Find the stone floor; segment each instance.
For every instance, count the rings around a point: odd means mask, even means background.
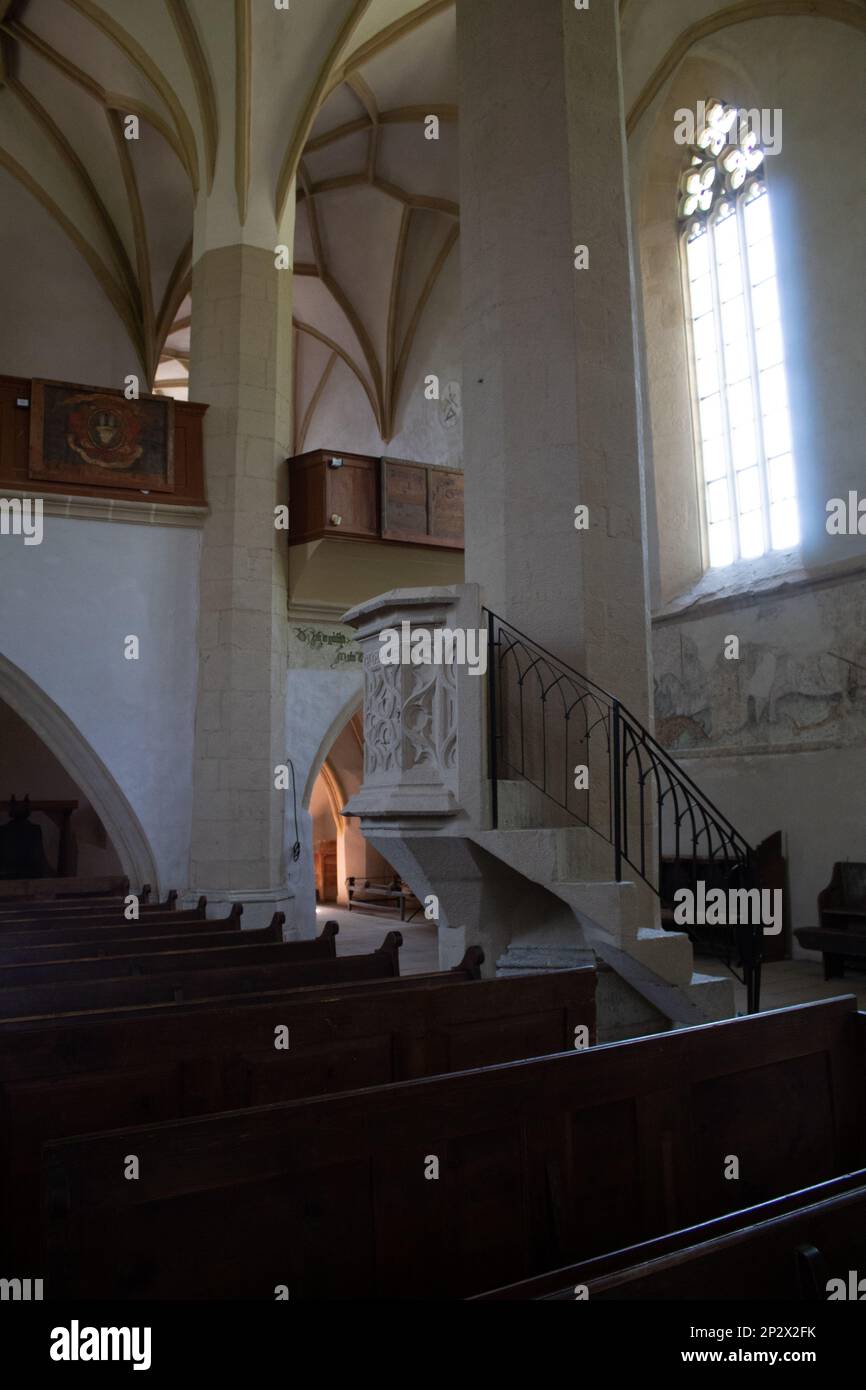
[[[317,907],[319,927],[327,920],[336,920],[341,925],[336,947],[339,955],[369,952],[378,948],[387,930],[401,930],[404,942],[401,952],[401,974],[422,973],[438,969],[436,926],[418,918],[412,923],[401,923],[395,915],[380,915],[332,906]],[[765,965],[762,978],[761,1004],[764,1010],[847,994],[855,994],[860,1008],[866,1009],[866,973],[855,972],[840,980],[824,981],[821,961],[789,960]],[[724,973],[724,967],[710,960],[698,959],[697,968],[704,973]],[[738,1011],[745,1012],[745,989],[735,981],[735,994]]]
[[[369,953],[381,945],[386,932],[395,930],[400,931],[404,939],[400,953],[400,970],[402,975],[435,971],[439,969],[436,924],[424,921],[420,915],[411,923],[401,923],[398,914],[377,915],[363,910],[349,910],[335,905],[324,905],[316,908],[319,931],[326,920],[336,920],[340,928],[337,940],[337,955]]]
[[[804,959],[775,962],[764,965],[762,973],[761,998],[762,1009],[769,1009],[850,994],[856,995],[860,1009],[866,1009],[866,974],[858,971],[849,973],[845,978],[824,981],[822,961]],[[745,1011],[745,988],[738,983],[734,983],[738,1010]],[[709,972],[714,969],[709,961],[699,961],[698,968]]]

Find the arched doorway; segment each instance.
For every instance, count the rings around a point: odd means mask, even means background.
[[[343,816],[342,809],[360,787],[363,777],[363,725],[360,711],[356,711],[336,734],[312,786],[309,803],[312,825],[317,904],[349,905],[348,879],[384,881],[395,878],[395,870],[367,841],[361,832],[358,817]]]
[[[147,882],[157,894],[159,890],[156,862],[138,818],[111,773],[66,714],[24,671],[0,654],[0,722],[0,759],[0,800],[14,793],[47,800],[78,800],[79,823],[74,826],[78,843],[78,873],[124,873],[136,892]],[[44,818],[44,836],[50,867],[58,849],[52,819]]]
[[[11,800],[28,801],[31,808],[30,823],[39,829],[42,843],[42,869],[38,876],[85,877],[119,876],[123,871],[119,855],[102,821],[83,790],[35,731],[5,700],[0,699],[0,818],[4,819]],[[0,863],[0,878],[31,877],[25,867],[17,866],[4,854]]]
[[[337,919],[340,929],[337,946],[338,954],[368,953],[380,947],[386,930],[400,930],[403,940],[400,956],[400,972],[404,975],[439,970],[437,923],[426,919],[420,897],[421,887],[402,880],[392,864],[363,836],[358,817],[342,815],[342,809],[359,790],[363,779],[364,747],[362,715],[355,700],[354,714],[350,709],[325,742],[314,767],[305,803],[312,823],[312,846],[317,879],[316,912],[319,931],[327,919]],[[350,911],[347,879],[356,879]],[[396,879],[401,890],[391,890]]]

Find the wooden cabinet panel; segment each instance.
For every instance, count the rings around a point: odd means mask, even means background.
[[[414,542],[427,539],[428,534],[428,501],[427,470],[425,466],[411,463],[402,463],[388,460],[383,462],[382,495],[383,525],[383,539]]]
[[[430,494],[430,532],[442,543],[448,542],[462,548],[464,543],[464,477],[462,471],[431,469],[429,474]]]
[[[379,535],[378,494],[378,460],[369,456],[338,454],[320,450],[289,459],[290,489],[290,543],[299,543],[329,535],[342,535],[354,539],[377,539]]]
[[[325,467],[325,486],[326,508],[325,528],[329,533],[347,532],[356,538],[376,538],[378,534],[378,488],[375,461],[344,457],[340,468]]]
[[[387,540],[460,549],[464,543],[463,498],[463,474],[459,471],[438,466],[384,458],[382,462],[382,537]]]
[[[463,549],[463,474],[458,470],[404,460],[374,458],[370,456],[339,454],[321,450],[288,459],[290,482],[290,544],[299,544],[327,536]]]

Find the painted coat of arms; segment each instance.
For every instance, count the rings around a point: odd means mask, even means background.
[[[29,477],[58,484],[87,485],[164,492],[173,492],[173,402],[166,398],[146,396],[130,401],[121,391],[88,389],[64,383],[34,380],[32,392]]]

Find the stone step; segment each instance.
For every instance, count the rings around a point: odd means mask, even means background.
[[[589,827],[572,825],[566,826],[501,827],[495,830],[471,832],[475,841],[537,882],[580,881],[601,882],[613,880],[613,854],[611,846]]]
[[[621,1014],[622,1028],[649,1027],[654,1017],[658,1026],[682,1026],[730,1016],[734,1011],[732,982],[726,978],[695,974],[692,945],[684,933],[663,931],[659,923],[657,898],[643,883],[616,882],[598,872],[600,855],[596,843],[609,850],[587,827],[528,828],[473,832],[473,840],[529,880],[543,887],[569,906],[577,932],[562,924],[541,934],[531,929],[514,937],[497,963],[497,974],[524,973],[537,970],[573,968],[584,961],[588,947],[616,973],[624,984],[619,993],[607,986],[613,1014]],[[644,1001],[645,1019],[635,1012],[635,993]]]

